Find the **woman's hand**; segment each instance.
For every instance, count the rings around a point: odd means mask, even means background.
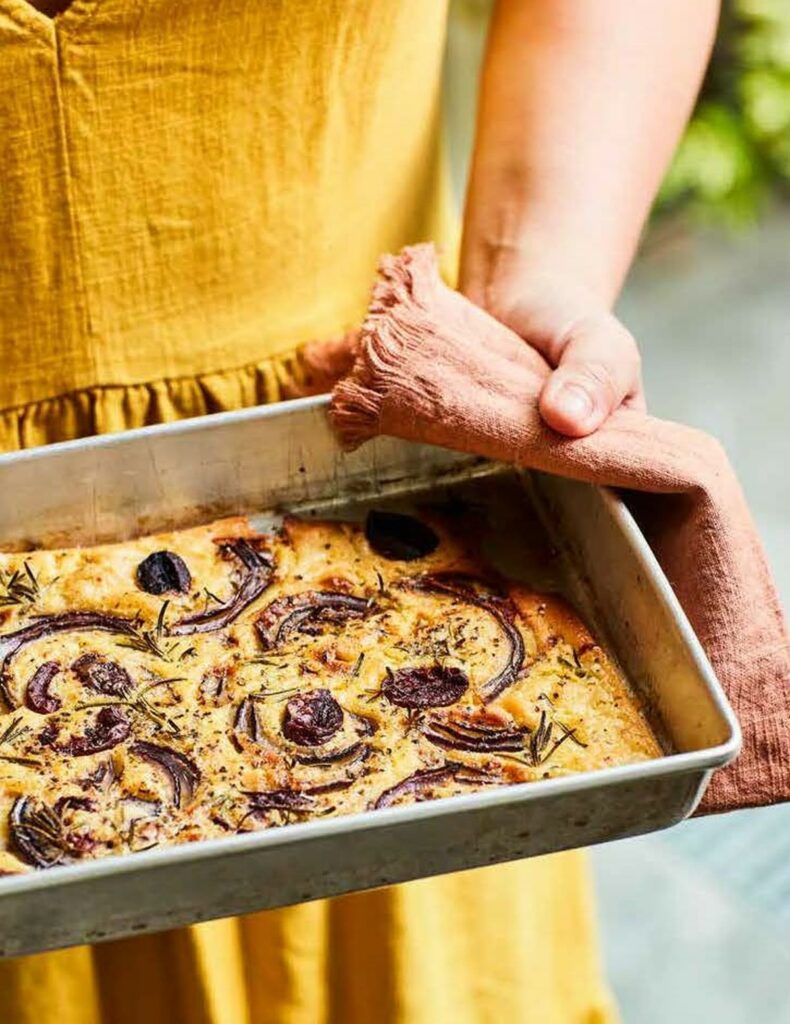
[[[546,423],[566,435],[581,436],[596,430],[620,404],[644,407],[637,348],[632,337],[611,313],[659,183],[693,105],[715,33],[719,0],[541,0],[496,0],[482,76],[476,139],[465,211],[460,290],[522,336],[556,368],[541,394],[540,408]]]
[[[561,434],[577,438],[592,433],[621,405],[643,410],[645,405],[641,376],[639,352],[634,338],[618,319],[592,294],[568,281],[544,276],[491,282],[482,288],[471,282],[462,283],[462,288],[470,299],[508,326],[539,352],[554,369],[540,395],[540,411],[546,423]]]

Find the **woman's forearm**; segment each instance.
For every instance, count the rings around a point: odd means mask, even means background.
[[[477,136],[465,214],[460,286],[476,301],[491,307],[488,291],[511,279],[528,280],[532,274],[571,281],[608,308],[616,297],[633,256],[645,218],[698,91],[715,32],[719,0],[497,0],[482,78]]]

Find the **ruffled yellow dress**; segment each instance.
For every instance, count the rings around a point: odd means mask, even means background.
[[[76,0],[54,20],[24,0],[0,0],[0,447],[6,450],[274,400],[305,383],[300,342],[341,334],[362,316],[378,254],[429,237],[452,249],[452,224],[443,187],[438,123],[446,3],[438,0]],[[582,856],[570,853],[180,930],[0,963],[0,1023],[5,1024],[365,1024],[599,1024],[613,1019],[595,948],[588,883]]]

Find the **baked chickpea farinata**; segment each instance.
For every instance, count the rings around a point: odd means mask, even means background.
[[[413,802],[654,758],[661,754],[637,700],[610,659],[563,600],[499,580],[446,524],[375,511],[364,525],[288,518],[280,530],[260,535],[243,517],[113,545],[0,556],[0,872],[11,873]]]

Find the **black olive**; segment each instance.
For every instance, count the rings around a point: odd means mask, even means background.
[[[390,703],[411,709],[447,706],[459,700],[469,685],[469,680],[465,673],[458,668],[437,665],[420,667],[405,667],[394,672],[389,671],[381,686],[381,691]]]
[[[127,671],[120,665],[93,652],[87,652],[74,661],[71,667],[82,684],[98,692],[109,696],[122,698],[128,696],[134,688],[133,680]]]
[[[367,516],[365,524],[365,536],[373,551],[389,560],[410,561],[424,557],[435,551],[439,544],[439,538],[432,528],[412,516],[399,513],[371,510]]]
[[[178,593],[185,593],[189,591],[191,584],[191,575],[184,561],[180,556],[173,552],[162,550],[153,553],[146,557],[137,567],[136,576],[137,582],[141,589],[153,595],[160,595],[171,592]]]
[[[57,749],[73,757],[89,756],[113,748],[127,739],[131,731],[131,724],[123,710],[113,705],[100,708],[93,724],[87,726],[83,735],[75,735]]]
[[[327,689],[321,689],[310,692],[297,694],[288,701],[285,710],[282,727],[283,733],[290,742],[304,746],[315,746],[325,743],[341,727],[343,719],[343,709]]]

